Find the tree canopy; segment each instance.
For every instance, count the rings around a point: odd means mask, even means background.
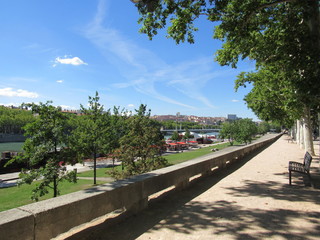
[[[116,158],[121,161],[123,167],[121,172],[114,170],[112,175],[117,178],[121,178],[139,174],[153,170],[162,167],[166,165],[166,160],[161,156],[161,152],[164,145],[164,141],[163,136],[160,130],[160,124],[150,118],[150,109],[148,112],[145,105],[141,104],[135,115],[128,117],[125,122],[127,130],[124,135],[120,139],[120,148],[115,151]]]
[[[22,128],[28,123],[32,123],[35,119],[31,111],[27,111],[24,109],[12,109],[8,107],[2,106],[0,106],[0,133],[7,133],[20,134],[24,133]]]
[[[37,200],[42,196],[48,193],[49,188],[53,189],[54,197],[59,195],[58,183],[66,179],[71,182],[76,182],[76,174],[74,171],[66,172],[64,165],[73,162],[74,157],[69,150],[68,145],[68,140],[70,133],[66,114],[62,113],[60,108],[56,108],[49,103],[29,104],[24,105],[31,109],[32,113],[37,115],[36,120],[28,124],[24,127],[25,133],[28,137],[23,146],[24,154],[17,157],[27,162],[30,169],[23,169],[20,174],[21,182],[31,184],[35,180],[41,180],[40,184],[36,184],[36,188],[33,190],[32,199]]]
[[[256,60],[257,71],[265,66],[274,67],[277,72],[282,72],[282,78],[272,78],[280,81],[284,79],[289,82],[295,92],[296,100],[310,106],[311,103],[319,102],[320,94],[319,68],[320,44],[319,1],[301,0],[250,0],[246,1],[238,0],[200,0],[196,1],[184,0],[156,0],[150,1],[142,0],[137,5],[141,17],[139,21],[142,25],[140,31],[147,34],[151,40],[157,34],[159,29],[165,28],[168,24],[167,32],[168,37],[173,39],[178,43],[186,41],[194,43],[194,32],[198,30],[194,22],[203,15],[209,21],[218,23],[214,32],[214,38],[224,41],[222,49],[218,50],[216,54],[216,60],[222,65],[229,65],[236,67],[239,59],[249,58]]]
[[[141,17],[139,21],[142,25],[140,31],[148,35],[151,40],[160,30],[168,25],[167,31],[168,37],[173,39],[178,43],[186,41],[194,43],[194,32],[197,31],[196,20],[203,16],[209,21],[218,23],[214,30],[214,38],[223,41],[222,48],[216,52],[216,60],[222,65],[229,65],[235,69],[240,59],[253,59],[256,63],[256,72],[243,73],[239,76],[236,88],[243,86],[247,83],[253,83],[253,89],[245,98],[250,108],[263,120],[273,120],[292,125],[293,121],[302,118],[307,134],[305,138],[310,141],[310,110],[315,113],[320,111],[320,23],[319,0],[199,0],[195,1],[187,0],[141,0],[137,5]]]

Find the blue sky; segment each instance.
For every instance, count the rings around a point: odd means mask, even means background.
[[[0,105],[18,105],[24,102],[45,102],[50,99],[54,105],[70,109],[79,109],[80,104],[87,105],[88,96],[93,96],[97,90],[100,96],[100,101],[106,109],[118,106],[131,110],[137,109],[140,104],[146,104],[152,111],[152,115],[175,114],[179,112],[183,115],[212,116],[220,116],[224,117],[228,114],[236,114],[240,117],[258,118],[245,105],[243,98],[250,88],[234,91],[234,80],[240,72],[254,70],[254,63],[249,61],[240,63],[237,69],[219,66],[214,60],[214,52],[220,48],[222,43],[212,38],[214,25],[203,18],[196,22],[199,30],[195,35],[196,44],[185,43],[178,45],[171,39],[167,39],[165,31],[160,32],[151,42],[146,35],[139,34],[138,13],[133,3],[128,0],[121,1],[103,0],[84,0],[80,1],[62,0],[47,1],[35,0],[11,0],[0,2],[0,28],[1,38],[0,51]]]

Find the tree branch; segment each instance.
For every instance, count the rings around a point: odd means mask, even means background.
[[[245,20],[246,24],[248,21],[253,15],[254,14],[265,8],[272,7],[277,5],[281,3],[294,2],[298,0],[279,0],[271,3],[265,4],[264,4],[260,6],[257,8],[246,17],[246,22]]]

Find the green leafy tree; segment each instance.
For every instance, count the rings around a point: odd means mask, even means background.
[[[306,130],[307,151],[313,152],[311,133],[310,110],[320,112],[320,90],[320,63],[319,59],[320,51],[320,26],[319,1],[301,0],[297,1],[293,0],[250,0],[246,1],[240,0],[213,0],[207,1],[201,0],[197,1],[181,0],[151,0],[149,1],[139,1],[137,5],[141,17],[139,21],[142,25],[141,32],[147,34],[151,40],[162,28],[169,24],[167,29],[168,37],[173,39],[178,43],[186,41],[193,44],[194,40],[193,33],[198,30],[195,24],[197,19],[204,15],[208,20],[216,23],[214,38],[219,39],[224,42],[222,48],[216,52],[216,60],[222,65],[229,65],[236,67],[239,60],[247,58],[256,60],[257,74],[250,77],[258,77],[265,80],[259,82],[259,87],[254,86],[255,93],[246,97],[248,103],[258,115],[263,116],[263,120],[271,119],[281,121],[291,122],[302,117]],[[277,102],[270,101],[274,104],[267,104],[270,92],[257,93],[262,89],[267,89],[270,82],[265,78],[267,70],[272,76],[272,87],[278,83],[291,91],[282,92],[284,98]],[[258,95],[261,103],[255,104]],[[278,90],[277,94],[282,93]]]
[[[188,128],[186,128],[185,131],[185,133],[183,137],[185,139],[193,138],[195,136],[191,134]]]
[[[259,123],[257,127],[257,133],[260,134],[264,135],[265,134],[269,131],[270,131],[270,125],[269,123],[264,121],[264,122]]]
[[[18,134],[22,134],[23,132],[23,127],[28,123],[32,123],[35,119],[31,111],[27,111],[26,109],[20,109],[22,108],[17,109],[13,109],[8,107],[2,106],[0,106],[0,132],[3,133]]]
[[[114,107],[113,112],[113,113],[110,117],[110,124],[109,133],[110,139],[109,144],[111,151],[111,152],[115,150],[120,148],[120,139],[126,134],[127,130],[127,126],[126,121],[130,114],[129,112],[123,109],[121,111],[119,107]],[[117,158],[117,154],[111,154],[113,162],[113,168],[115,165],[115,161]]]
[[[124,136],[120,138],[120,147],[116,153],[117,157],[123,164],[122,172],[113,172],[113,175],[118,178],[122,178],[147,172],[165,166],[167,162],[161,155],[161,152],[164,145],[163,135],[160,130],[160,125],[155,121],[150,118],[150,110],[146,111],[146,105],[142,104],[138,110],[136,110],[136,114],[127,118],[126,123],[127,130]]]
[[[178,141],[181,140],[181,136],[179,135],[178,131],[174,131],[171,137],[169,138],[174,141]]]
[[[241,143],[245,143],[246,144],[251,143],[252,139],[255,134],[257,134],[257,128],[256,124],[250,119],[246,118],[244,119],[236,120],[234,123],[234,131],[235,129],[234,135],[234,139],[239,142]]]
[[[68,128],[67,120],[68,116],[60,111],[62,110],[51,105],[49,101],[48,103],[32,104],[26,104],[25,106],[31,109],[32,113],[37,115],[36,120],[28,124],[24,127],[25,133],[28,137],[23,146],[24,154],[19,157],[18,161],[26,161],[30,169],[23,169],[20,175],[21,183],[31,184],[35,179],[40,181],[35,183],[36,186],[32,193],[32,199],[37,201],[42,196],[48,193],[49,189],[53,189],[53,197],[59,196],[59,191],[58,186],[61,181],[66,180],[72,182],[76,182],[76,171],[67,172],[64,165],[68,163],[74,163],[74,157],[68,148],[68,139],[70,135]]]
[[[232,145],[234,144],[234,137],[236,132],[236,128],[235,123],[234,121],[230,122],[227,122],[223,123],[222,127],[219,133],[219,137],[223,139],[229,139],[227,140],[231,143],[229,144]]]
[[[232,145],[233,145],[235,140],[236,141],[242,143],[249,143],[252,141],[252,137],[257,133],[257,128],[256,124],[250,119],[247,118],[243,119],[237,120],[230,122],[225,122],[222,127],[222,128],[219,133],[220,137],[221,138],[225,138],[229,140],[231,146]]]
[[[78,153],[78,157],[92,157],[94,165],[94,184],[96,184],[96,178],[97,158],[98,154],[107,154],[111,152],[113,141],[112,143],[111,137],[112,135],[110,131],[111,129],[111,123],[110,110],[104,111],[103,106],[99,102],[99,96],[97,91],[94,97],[89,97],[88,106],[90,107],[86,108],[81,104],[81,111],[83,115],[76,118],[75,128],[72,133],[72,147],[74,151]]]

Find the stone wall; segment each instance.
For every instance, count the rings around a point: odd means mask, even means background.
[[[118,209],[123,208],[133,212],[138,212],[148,206],[148,196],[172,186],[180,187],[187,187],[191,177],[201,174],[204,175],[213,174],[212,169],[217,168],[223,169],[233,162],[256,150],[273,142],[281,136],[279,135],[268,135],[247,146],[233,146],[217,152],[172,166],[154,171],[127,179],[106,184],[89,189],[31,204],[7,211],[0,212],[0,236],[5,236],[6,240],[29,239],[49,239],[57,236],[73,228]]]

